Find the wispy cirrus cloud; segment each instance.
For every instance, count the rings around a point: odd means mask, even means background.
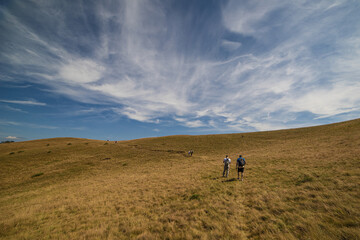
[[[130,119],[150,123],[161,123],[163,118],[171,119],[178,124],[191,128],[204,128],[239,131],[276,129],[312,124],[317,119],[333,117],[343,114],[353,114],[359,111],[360,97],[359,75],[360,43],[359,17],[356,13],[360,8],[359,3],[348,1],[317,1],[287,2],[275,1],[229,1],[220,6],[207,5],[207,14],[199,14],[196,3],[187,3],[185,8],[178,7],[174,2],[158,1],[142,1],[96,2],[85,6],[80,2],[60,5],[54,0],[47,3],[15,1],[16,10],[0,7],[3,19],[0,24],[1,31],[8,33],[0,39],[5,44],[1,47],[0,62],[5,65],[10,64],[9,76],[20,70],[22,76],[28,77],[28,82],[48,86],[47,90],[83,103],[94,104],[105,104],[110,111]],[[30,104],[31,101],[1,100],[8,103]],[[30,13],[37,17],[30,21]]]
[[[233,51],[237,49],[241,46],[241,42],[234,41],[224,40],[223,40],[221,44],[221,46],[228,50],[229,51]]]
[[[37,124],[25,122],[16,122],[12,121],[0,120],[0,125],[15,126],[20,126],[18,127],[24,126],[32,128],[36,128],[51,129],[56,129],[60,127],[55,126],[51,126],[47,125]]]
[[[35,100],[0,100],[0,102],[9,103],[24,105],[31,105],[40,106],[44,106],[47,104],[45,103],[39,102]]]
[[[2,106],[0,106],[2,108],[6,110],[8,110],[16,112],[24,113],[28,113],[28,112],[18,108],[13,107],[6,105]]]
[[[58,71],[59,76],[58,77],[63,80],[68,81],[71,83],[78,83],[78,84],[95,82],[99,80],[101,77],[104,70],[104,67],[89,59],[85,60],[81,59],[77,59],[77,60],[69,62],[60,67],[59,72]]]

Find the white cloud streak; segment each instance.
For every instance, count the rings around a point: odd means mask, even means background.
[[[0,125],[15,126],[24,127],[36,128],[53,129],[57,129],[59,128],[55,126],[51,126],[45,125],[37,124],[22,122],[18,122],[10,121],[0,120]]]
[[[15,140],[19,138],[15,136],[8,136],[4,138],[6,139]]]
[[[3,108],[7,110],[18,112],[24,113],[28,113],[28,112],[21,109],[12,107],[7,105],[6,104]]]
[[[72,83],[79,83],[77,84],[89,83],[98,81],[101,77],[104,70],[104,67],[101,66],[95,62],[90,60],[81,60],[77,59],[79,60],[71,61],[60,67],[59,72],[59,78],[69,82]]]
[[[228,50],[229,51],[233,51],[237,49],[241,46],[241,43],[239,42],[231,41],[227,40],[223,40],[221,44],[221,46]]]
[[[29,105],[42,106],[46,106],[46,103],[44,103],[32,100],[0,100],[0,102],[9,103],[24,105]]]

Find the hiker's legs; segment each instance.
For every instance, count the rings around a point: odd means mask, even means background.
[[[237,170],[237,175],[238,175],[237,179],[239,179],[239,167]]]
[[[223,177],[225,177],[225,173],[227,178],[229,174],[229,168],[230,170],[229,166],[224,166]]]
[[[241,172],[241,181],[243,181],[244,168],[239,168],[239,172]]]

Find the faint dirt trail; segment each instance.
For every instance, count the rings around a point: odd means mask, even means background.
[[[243,181],[236,181],[235,188],[235,190],[238,194],[235,199],[236,209],[237,207],[237,216],[238,216],[236,220],[237,225],[237,229],[240,230],[241,234],[241,239],[248,239],[249,233],[247,225],[249,221],[248,220],[246,216],[247,213],[245,204],[244,203],[246,196],[246,192],[244,186],[247,183]]]
[[[222,177],[223,168],[222,157],[204,156],[198,156],[198,161],[197,168],[201,169],[200,174],[205,177],[200,182],[205,193],[208,194],[208,204],[210,208],[214,208],[216,217],[218,217],[216,224],[222,224],[224,229],[229,233],[229,236],[222,236],[222,238],[229,239],[247,239],[250,234],[247,226],[248,220],[246,217],[246,207],[244,204],[246,196],[246,191],[245,184],[247,184],[246,180],[242,181],[237,180],[237,173],[235,169],[235,165],[233,160],[228,178]],[[210,236],[210,238],[214,236]]]

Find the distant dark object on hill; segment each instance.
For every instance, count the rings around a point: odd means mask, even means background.
[[[1,141],[1,143],[13,143],[15,141]]]

